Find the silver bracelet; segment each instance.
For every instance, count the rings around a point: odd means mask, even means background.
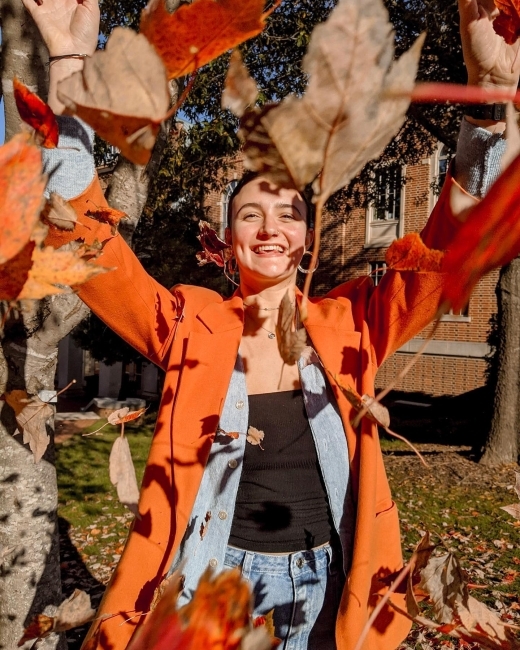
[[[54,62],[65,59],[70,58],[75,58],[84,59],[88,57],[90,55],[86,54],[80,53],[77,53],[73,54],[67,54],[48,57],[50,58],[46,64],[47,68],[48,67]]]

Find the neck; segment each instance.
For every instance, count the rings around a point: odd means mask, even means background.
[[[269,287],[260,288],[251,286],[244,282],[240,283],[240,293],[246,306],[254,306],[260,309],[271,309],[278,308],[284,296],[288,290],[293,294],[295,286],[293,277],[287,280]]]

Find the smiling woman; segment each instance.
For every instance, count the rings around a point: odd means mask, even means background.
[[[181,566],[186,577],[180,603],[189,601],[204,570],[240,566],[254,593],[254,616],[274,610],[275,632],[286,650],[353,650],[370,613],[387,587],[381,579],[402,567],[398,518],[386,478],[375,425],[364,418],[357,427],[352,426],[352,408],[336,381],[363,394],[374,394],[374,375],[384,359],[417,333],[435,316],[444,281],[439,274],[387,271],[376,287],[368,277],[341,285],[325,296],[309,299],[305,322],[295,322],[307,344],[297,364],[285,365],[278,348],[275,331],[281,300],[289,290],[296,311],[302,300],[295,286],[299,264],[313,242],[312,213],[307,197],[293,189],[277,187],[261,176],[247,176],[232,193],[226,237],[241,282],[229,300],[202,287],[179,285],[169,291],[149,276],[120,236],[88,216],[91,205],[106,206],[91,160],[91,133],[75,119],[62,117],[59,148],[43,152],[48,171],[65,166],[67,174],[51,174],[48,188],[71,200],[79,222],[69,234],[52,227],[48,239],[55,247],[75,239],[104,242],[99,264],[115,269],[80,286],[79,296],[117,333],[166,372],[165,386],[140,498],[139,511],[121,559],[88,638],[88,648],[123,650],[145,619],[155,590],[165,575]],[[50,66],[50,104],[58,114],[63,108],[55,95],[59,80],[82,66],[84,61],[64,56],[96,49],[99,13],[96,0],[24,0],[56,61]],[[493,32],[491,16],[474,0],[460,0],[462,33],[468,69],[473,83],[514,87],[518,81],[519,56]],[[478,179],[481,186],[490,181],[490,170],[497,170],[501,139],[490,134],[504,129],[504,123],[474,120],[463,125],[456,176],[467,187]],[[450,208],[450,195],[465,191],[448,172],[444,190],[422,236],[430,248],[447,249],[460,225]],[[366,650],[390,650],[397,647],[409,630],[409,620],[385,606],[362,647]],[[403,595],[394,595],[404,609]]]

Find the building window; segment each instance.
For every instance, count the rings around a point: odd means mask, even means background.
[[[386,262],[382,261],[370,262],[370,276],[372,277],[374,285],[377,286],[386,272],[387,268]]]
[[[464,308],[457,311],[450,309],[449,312],[441,316],[441,321],[454,322],[471,322],[471,318],[469,314],[469,302]]]
[[[431,179],[432,205],[435,204],[442,190],[446,177],[450,162],[452,158],[452,154],[446,145],[439,143],[437,150],[433,156],[432,165],[432,172]]]
[[[225,190],[223,191],[221,199],[221,211],[220,234],[219,232],[221,238],[224,239],[225,234],[225,230],[227,226],[227,218],[229,202],[230,197],[238,183],[238,180],[232,180],[227,186]]]
[[[365,247],[385,247],[390,245],[392,241],[401,236],[403,227],[402,219],[404,202],[403,177],[403,169],[397,165],[383,169],[379,169],[375,173],[374,179],[375,187],[374,198],[367,212],[366,237]]]

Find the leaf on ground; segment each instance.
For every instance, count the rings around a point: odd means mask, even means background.
[[[199,234],[197,237],[203,249],[202,251],[197,253],[196,256],[199,266],[202,266],[208,263],[214,263],[221,268],[224,268],[226,262],[230,260],[232,256],[232,250],[231,246],[219,238],[216,232],[207,221],[199,220]]]
[[[254,446],[258,445],[263,451],[263,448],[261,444],[264,439],[265,435],[264,431],[258,429],[253,426],[249,426],[246,438],[247,442]]]
[[[29,396],[24,390],[16,390],[5,393],[4,399],[14,410],[19,431],[23,434],[23,443],[28,444],[33,454],[34,462],[38,463],[41,459],[49,443],[50,439],[45,426],[48,419],[54,415],[54,411],[52,407],[37,396]]]
[[[55,192],[51,192],[50,196],[45,205],[41,213],[41,217],[43,221],[52,225],[62,230],[69,231],[73,230],[77,221],[77,216],[75,211],[71,204]]]
[[[130,411],[128,407],[124,407],[113,412],[107,418],[109,423],[113,425],[117,425],[121,424],[138,419],[146,411],[146,407],[140,409],[136,411]]]
[[[165,118],[170,102],[165,69],[159,57],[145,37],[123,27],[118,27],[113,30],[104,50],[100,50],[86,60],[82,71],[75,73],[58,84],[58,96],[65,106],[68,114],[76,115],[89,124],[103,138],[120,149],[123,155],[132,162],[143,166],[148,162],[161,123]]]
[[[494,0],[495,5],[500,13],[493,21],[493,28],[498,35],[502,36],[509,45],[514,44],[518,39],[520,35],[520,5],[518,0]]]
[[[309,183],[314,181],[313,190],[323,201],[354,178],[368,161],[378,156],[404,122],[409,100],[401,98],[384,99],[389,88],[412,90],[423,40],[423,36],[419,38],[413,47],[394,62],[394,33],[381,0],[340,0],[328,20],[314,29],[303,65],[304,70],[310,77],[308,87],[303,97],[289,96],[277,107],[265,113],[262,123],[281,155],[297,188],[301,190]],[[271,178],[268,169],[263,174]]]
[[[299,359],[302,353],[307,346],[307,333],[305,329],[293,330],[295,320],[296,306],[294,295],[291,296],[288,289],[281,301],[276,328],[277,340],[279,352],[284,362],[289,365],[294,365]]]
[[[28,143],[29,138],[28,134],[18,134],[6,144],[0,147],[0,265],[17,255],[27,245],[32,231],[38,220],[46,181],[42,175],[41,153],[38,147]]]
[[[109,463],[109,473],[112,484],[116,486],[119,500],[124,505],[137,516],[138,512],[139,489],[137,483],[135,471],[127,438],[119,436],[115,441],[110,452]]]
[[[385,260],[388,267],[397,271],[411,271],[434,272],[440,272],[442,261],[444,256],[444,252],[426,247],[418,233],[411,233],[401,238],[393,241],[385,255]]]
[[[79,285],[100,274],[110,270],[101,266],[93,264],[81,258],[80,251],[70,250],[56,250],[52,246],[41,248],[34,248],[32,255],[32,265],[29,271],[27,279],[20,293],[16,296],[12,296],[11,299],[23,300],[36,299],[41,299],[49,295],[66,293],[70,291],[69,287]]]
[[[500,508],[517,519],[520,520],[520,503],[516,503],[511,505],[503,506]],[[516,477],[515,490],[517,496],[520,500],[520,472],[515,472]]]
[[[59,127],[55,116],[51,108],[41,99],[14,76],[13,83],[14,97],[18,111],[22,120],[35,130],[40,145],[45,148],[55,148],[58,146],[59,134]]]
[[[224,90],[222,94],[222,108],[231,110],[237,117],[242,117],[248,108],[255,105],[258,95],[258,88],[256,82],[253,80],[244,64],[239,50],[235,49],[232,53],[226,78]]]
[[[49,616],[42,614],[34,616],[28,627],[24,630],[24,634],[18,643],[18,648],[31,639],[44,638],[53,632],[57,633],[66,631],[82,625],[93,619],[95,615],[95,611],[91,606],[90,596],[86,592],[76,589],[70,597],[59,606],[54,616]]]
[[[263,14],[265,0],[197,0],[188,5],[181,5],[173,14],[167,11],[164,0],[151,0],[142,13],[140,25],[140,32],[145,35],[161,57],[167,69],[169,78],[175,78],[189,74],[244,41],[257,35],[263,30],[267,14]]]

